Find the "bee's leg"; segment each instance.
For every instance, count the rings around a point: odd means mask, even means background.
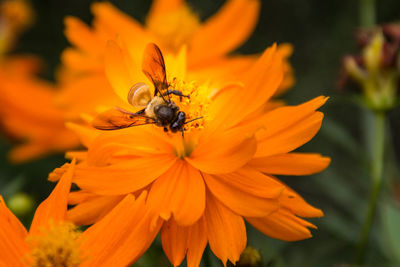
[[[166,127],[162,128],[164,129],[164,132],[168,132],[168,128]]]
[[[180,98],[185,97],[190,98],[190,96],[188,95],[183,95],[182,92],[181,92],[178,90],[168,90],[167,92],[162,95],[165,96],[172,94],[178,96],[180,96]]]
[[[145,114],[145,110],[147,109],[143,108],[145,109],[140,110],[133,114],[137,115],[140,115]]]
[[[182,127],[182,138],[184,138],[184,129]]]

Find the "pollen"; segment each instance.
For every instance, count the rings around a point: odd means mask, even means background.
[[[198,85],[196,81],[188,82],[182,81],[178,79],[174,78],[170,84],[169,90],[177,90],[190,97],[180,97],[173,94],[172,100],[181,108],[179,109],[186,113],[186,121],[189,122],[185,126],[184,131],[189,132],[193,129],[200,129],[204,128],[204,123],[207,119],[207,109],[210,103],[210,91],[207,85]],[[194,120],[191,122],[188,121]]]
[[[188,42],[200,26],[201,23],[199,17],[186,5],[182,5],[182,6],[170,12],[162,13],[155,15],[148,19],[146,23],[149,30],[153,32],[162,42],[162,46],[174,52],[178,52],[182,45]]]
[[[31,262],[30,266],[37,267],[64,266],[67,267],[74,267],[79,265],[82,261],[76,240],[80,234],[76,229],[74,224],[67,222],[56,223],[51,222],[49,227],[41,229],[40,233],[36,235],[28,236],[27,241],[31,248],[29,260]]]

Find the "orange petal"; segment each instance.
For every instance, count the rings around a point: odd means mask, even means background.
[[[207,240],[206,223],[203,215],[197,222],[190,226],[180,226],[172,219],[165,223],[161,231],[161,238],[164,251],[170,261],[174,266],[178,266],[182,261],[186,253],[187,255],[187,267],[195,267],[200,265],[201,259],[205,248],[207,244]]]
[[[210,106],[208,111],[210,119],[208,119],[207,124],[206,130],[212,133],[218,130],[220,131],[227,129],[231,126],[239,123],[232,114],[237,114],[237,106],[240,105],[240,100],[243,96],[243,93],[246,89],[243,84],[228,84],[220,89],[213,97],[213,100]],[[230,122],[233,118],[234,122]],[[229,125],[226,125],[227,121]]]
[[[239,260],[241,254],[246,246],[247,240],[245,224],[242,217],[229,210],[210,194],[207,194],[207,199],[205,216],[207,227],[207,233],[210,247],[213,252],[222,262],[225,266],[227,259],[234,263]]]
[[[274,45],[266,49],[262,55],[244,75],[243,80],[246,90],[247,95],[247,99],[251,97],[253,98],[253,104],[242,117],[256,110],[264,104],[274,95],[280,84],[283,78],[283,72],[282,57],[277,48],[276,43]]]
[[[77,18],[71,16],[67,16],[64,21],[66,27],[65,31],[65,35],[69,41],[71,43],[84,51],[89,54],[102,54],[104,47],[98,44],[102,44],[102,43],[86,24]]]
[[[98,32],[107,29],[109,35],[107,39],[110,39],[121,36],[123,40],[127,42],[127,46],[132,53],[130,54],[135,55],[133,54],[139,55],[143,51],[146,44],[153,41],[153,37],[140,23],[135,20],[130,16],[121,11],[109,2],[96,2],[91,5],[91,9],[94,15],[94,20],[93,24]],[[134,59],[140,59],[141,57]]]
[[[306,142],[318,131],[322,115],[314,111],[322,106],[327,101],[327,97],[320,96],[300,105],[294,106],[287,106],[275,109],[267,113],[259,118],[257,123],[260,125],[264,125],[264,128],[258,131],[256,135],[259,145],[257,153],[254,157],[262,157],[285,153],[291,151],[289,147],[298,148],[295,146],[300,146],[302,142]],[[285,143],[277,143],[272,148],[268,148],[263,144],[265,141],[270,144],[270,140],[283,142]],[[296,134],[302,134],[301,138],[296,138]],[[288,138],[293,140],[283,140],[279,138]],[[294,140],[294,144],[288,141]]]
[[[11,211],[7,208],[2,197],[0,195],[0,266],[25,266],[23,261],[25,253],[29,250],[29,246],[25,243],[25,239],[27,235],[27,231],[24,227]]]
[[[247,192],[247,190],[240,187],[236,184],[230,182],[227,178],[235,175],[225,175],[228,177],[211,176],[213,175],[204,174],[204,178],[206,182],[207,187],[216,198],[227,207],[236,213],[242,216],[261,217],[265,216],[279,208],[279,203],[277,199],[259,197]],[[273,189],[269,189],[270,197],[274,197],[277,198],[284,188],[281,185]],[[255,186],[257,185],[250,185],[246,183],[246,177],[242,177],[244,182],[242,184],[247,187]]]
[[[206,221],[203,215],[194,225],[190,226],[190,232],[188,241],[187,260],[187,267],[196,267],[200,265],[201,259],[205,248],[207,244],[207,234]]]
[[[71,48],[67,48],[62,52],[61,56],[61,60],[64,66],[65,66],[76,71],[85,72],[102,72],[104,71],[102,63],[103,63],[100,59],[84,53],[81,51],[77,49]]]
[[[284,131],[277,134],[259,142],[257,147],[257,151],[254,157],[264,157],[279,154],[286,153],[291,151],[301,146],[311,140],[321,127],[323,116],[322,112],[314,112],[316,113],[292,126],[285,129]]]
[[[284,186],[273,177],[268,176],[246,165],[233,173],[216,175],[213,176],[221,181],[219,182],[225,183],[230,186],[234,187],[252,195],[263,198],[276,198],[280,195],[284,188]]]
[[[77,161],[78,162],[84,161],[87,157],[87,151],[67,151],[65,154],[65,158],[71,160],[75,158]]]
[[[292,212],[294,214],[303,217],[310,217],[308,218],[315,217],[321,217],[324,215],[322,211],[321,210],[314,207],[309,204],[298,194],[293,190],[287,186],[286,187],[279,199],[281,206]]]
[[[161,232],[161,236],[162,246],[165,253],[172,265],[177,266],[181,263],[185,256],[187,250],[189,238],[189,227],[179,226],[172,218],[168,222],[164,223]]]
[[[292,126],[297,124],[301,121],[314,114],[316,109],[324,105],[328,98],[323,96],[319,96],[309,101],[299,105],[295,106],[286,106],[279,108],[273,110],[267,113],[259,119],[263,124],[265,129],[257,134],[258,140],[261,141],[266,138],[272,136],[276,135],[288,128],[292,127]],[[275,127],[266,127],[271,125]]]
[[[67,128],[68,128],[76,133],[80,140],[80,141],[85,147],[89,147],[91,143],[100,133],[100,132],[88,127],[73,123],[66,123]]]
[[[255,138],[246,136],[226,135],[223,133],[213,136],[198,145],[190,156],[184,159],[196,168],[206,173],[214,174],[229,173],[234,171],[246,164],[253,156],[257,145]]]
[[[197,221],[200,218],[204,211],[205,205],[205,187],[203,179],[199,171],[183,161],[177,161],[167,172],[156,180],[152,185],[149,194],[148,200],[149,206],[154,207],[160,216],[167,220],[169,219],[171,213],[172,213],[176,222],[181,225],[190,225]]]
[[[147,16],[147,20],[149,20],[153,17],[156,17],[164,14],[170,12],[179,8],[183,5],[185,1],[181,0],[153,0],[152,3],[151,8]]]
[[[22,163],[30,160],[35,159],[42,157],[47,154],[53,149],[49,147],[50,146],[39,142],[32,142],[34,143],[29,143],[18,145],[12,148],[8,155],[10,161],[14,163]]]
[[[260,8],[260,1],[256,0],[228,0],[221,10],[206,21],[200,29],[195,34],[190,43],[190,56],[191,64],[194,65],[228,53],[243,43],[249,36],[253,30],[257,21]]]
[[[214,96],[214,100],[209,110],[211,119],[209,127],[220,129],[228,129],[236,125],[244,120],[246,116],[257,110],[265,104],[274,94],[283,78],[282,59],[278,52],[275,44],[272,47],[268,48],[246,73],[242,79],[243,85],[230,85],[223,88]]]
[[[308,238],[312,236],[308,228],[306,227],[316,228],[314,225],[308,222],[297,217],[286,209],[279,209],[279,210],[266,217],[262,218],[246,218],[247,221],[264,234],[270,237],[286,241],[296,241]]]
[[[97,112],[105,110],[109,107],[113,107],[118,106],[123,107],[124,101],[117,96],[109,83],[107,78],[104,73],[104,67],[102,62],[100,73],[90,73],[90,75],[81,75],[78,77],[68,80],[61,85],[60,92],[58,92],[56,100],[58,105],[68,108],[67,117],[73,117],[69,120],[75,120],[82,117],[82,113],[86,113],[89,115],[93,115]]]
[[[182,46],[177,55],[171,54],[165,54],[164,56],[167,74],[167,77],[172,77],[176,78],[181,81],[183,81],[186,79],[187,65],[187,46]]]
[[[162,154],[139,158],[104,167],[95,167],[80,165],[77,164],[73,182],[77,184],[82,189],[101,195],[121,195],[133,192],[146,186],[168,170],[175,162],[177,158],[173,155],[167,154]],[[157,169],[153,167],[157,165]]]
[[[110,2],[96,2],[91,5],[91,10],[94,15],[96,19],[103,19],[109,22],[110,26],[113,24],[120,28],[130,28],[131,31],[134,28],[139,31],[144,28],[130,16],[126,14],[117,8]]]
[[[40,228],[45,227],[49,224],[51,220],[54,222],[62,221],[66,219],[67,206],[68,200],[68,195],[71,185],[72,176],[74,175],[75,165],[75,160],[73,160],[68,169],[63,175],[52,192],[49,197],[40,204],[35,213],[30,229],[29,234],[37,234],[40,230]]]
[[[112,160],[116,157],[130,159],[138,157],[148,157],[154,154],[173,154],[173,146],[166,140],[167,136],[163,132],[163,136],[157,133],[162,129],[151,125],[143,126],[135,127],[114,131],[103,132],[91,143],[87,160],[89,165],[103,166],[113,164]]]
[[[310,175],[319,172],[323,170],[329,165],[331,161],[329,157],[324,157],[319,154],[309,153],[289,153],[285,154],[281,154],[267,157],[253,158],[249,163],[250,166],[262,172],[271,174],[288,175]]]
[[[188,74],[188,80],[197,80],[200,84],[203,83],[212,82],[212,84],[216,84],[219,89],[221,86],[225,85],[226,81],[234,81],[238,79],[241,75],[251,67],[258,58],[258,56],[253,54],[251,55],[235,55],[228,58],[220,58],[214,61],[209,61],[195,68],[191,68]],[[225,81],[220,81],[222,76]]]
[[[121,48],[113,41],[108,41],[107,44],[105,54],[105,69],[107,77],[115,92],[122,100],[126,101],[130,88],[136,83],[141,81],[136,81],[130,76],[130,72],[126,63],[128,59],[124,58],[124,54]]]
[[[39,73],[43,66],[43,64],[42,60],[35,56],[31,55],[23,55],[13,54],[15,55],[8,54],[7,57],[7,70],[10,71],[15,71],[20,75],[31,75],[37,73]]]
[[[101,196],[97,197],[93,197],[87,200],[80,203],[67,211],[67,219],[73,222],[77,225],[89,225],[94,223],[98,221],[110,212],[123,198],[123,196]]]
[[[84,202],[91,198],[98,196],[94,194],[83,190],[78,190],[80,191],[73,191],[69,193],[68,198],[68,204],[71,205],[76,205],[82,202]]]
[[[149,247],[157,234],[161,226],[161,221],[158,222],[155,228],[150,230],[149,224],[151,219],[154,215],[151,215],[145,205],[146,191],[143,192],[137,200],[130,194],[125,197],[111,212],[100,221],[89,228],[83,233],[78,241],[81,244],[80,249],[83,255],[87,260],[80,265],[85,266],[129,266],[135,262]]]

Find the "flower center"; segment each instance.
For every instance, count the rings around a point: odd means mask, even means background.
[[[200,129],[204,128],[204,121],[207,120],[207,109],[210,103],[210,91],[208,86],[203,85],[199,85],[194,81],[188,83],[184,81],[174,78],[170,84],[169,90],[176,90],[180,91],[184,95],[190,96],[189,98],[172,95],[171,98],[179,107],[181,111],[185,112],[186,116],[186,123],[184,128],[185,132],[189,132],[194,129]]]
[[[198,16],[186,5],[182,5],[181,7],[174,10],[170,12],[164,12],[166,13],[156,15],[147,20],[146,24],[149,29],[158,37],[162,43],[164,47],[174,52],[178,52],[182,45],[187,43],[191,38],[195,32],[200,26],[200,20]]]
[[[31,264],[30,266],[38,267],[51,266],[58,266],[73,267],[77,266],[82,262],[76,240],[80,234],[76,229],[74,224],[67,222],[56,223],[51,222],[49,228],[43,228],[38,235],[28,236],[27,241],[31,248],[30,254]]]

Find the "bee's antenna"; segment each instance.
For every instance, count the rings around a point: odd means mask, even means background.
[[[204,117],[199,117],[194,119],[184,122],[186,123],[183,124],[187,124],[196,120],[201,119]]]

